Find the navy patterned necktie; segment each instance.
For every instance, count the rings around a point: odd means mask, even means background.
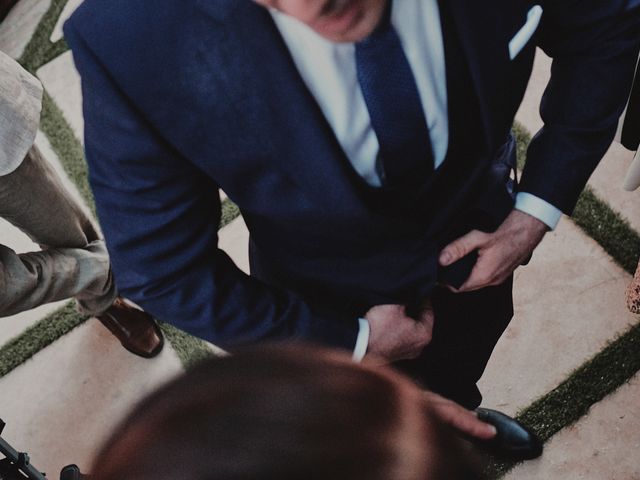
[[[355,53],[358,79],[371,120],[371,124],[380,144],[380,150],[376,166],[383,185],[391,187],[418,185],[424,181],[434,169],[434,162],[428,128],[415,79],[397,33],[391,23],[391,0],[390,0],[380,23],[370,36],[355,45]]]

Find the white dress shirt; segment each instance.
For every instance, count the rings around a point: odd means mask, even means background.
[[[367,183],[373,186],[381,185],[375,166],[379,145],[357,77],[354,43],[335,43],[324,38],[300,21],[271,8],[271,14],[291,54],[301,77],[319,105],[345,153],[355,169]],[[391,15],[391,21],[398,34],[415,78],[429,130],[434,156],[434,168],[438,168],[446,158],[449,138],[448,123],[446,71],[444,49],[439,10],[437,0],[404,0],[394,2]],[[561,216],[560,210],[541,199],[525,192],[517,193],[515,208],[536,217],[553,229],[557,224]],[[366,352],[369,329],[364,327],[361,318],[359,335],[353,359],[360,360]]]

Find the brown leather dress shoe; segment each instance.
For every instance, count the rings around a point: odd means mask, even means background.
[[[159,354],[163,347],[164,343],[164,338],[158,324],[153,317],[145,312],[128,305],[122,298],[118,297],[110,308],[101,315],[96,317],[121,343],[123,347],[132,353],[145,358],[152,358]]]

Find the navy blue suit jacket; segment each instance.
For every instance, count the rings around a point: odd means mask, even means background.
[[[508,133],[530,77],[536,44],[554,58],[552,78],[541,106],[545,127],[532,142],[520,187],[570,213],[588,178],[610,144],[629,90],[638,49],[638,3],[621,0],[447,0],[461,37],[480,107],[482,134],[472,168],[459,174],[456,185],[441,189],[435,179],[423,219],[417,222],[371,209],[354,186],[352,174],[333,133],[301,79],[268,13],[250,0],[87,0],[65,25],[65,35],[83,79],[86,151],[93,190],[119,290],[152,314],[202,338],[219,343],[281,338],[300,338],[352,348],[357,334],[356,313],[370,304],[411,301],[413,296],[427,294],[434,284],[438,250],[453,221],[476,199],[471,198]],[[219,186],[239,205],[251,234],[252,261],[260,279],[244,275],[217,246],[217,227],[220,215]],[[514,60],[509,59],[508,44],[536,2],[544,7],[543,21],[534,38]]]

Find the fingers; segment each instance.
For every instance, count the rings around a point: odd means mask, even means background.
[[[431,341],[433,321],[426,315],[423,321],[418,321],[406,315],[406,308],[401,305],[380,305],[371,308],[365,316],[370,326],[370,331],[367,355],[376,355],[390,361],[394,361],[415,358],[420,355],[425,346]]]
[[[482,440],[488,440],[494,437],[497,433],[496,427],[488,423],[481,421],[474,412],[463,409],[464,413],[460,412],[451,423],[452,426],[461,433]]]
[[[444,423],[450,426],[462,434],[482,440],[487,440],[492,438],[498,433],[494,426],[479,420],[475,412],[468,410],[456,403],[432,392],[425,392],[427,402],[433,414],[437,417]]]
[[[491,250],[495,235],[474,230],[451,243],[441,252],[440,259],[441,265],[446,266],[459,260],[475,250],[478,250],[478,259],[465,283],[458,288],[448,285],[444,286],[455,293],[474,291],[495,284],[499,284],[496,278],[497,270],[500,266],[492,257]]]
[[[473,230],[467,234],[457,239],[445,247],[442,251],[439,258],[439,262],[441,266],[449,266],[473,251],[480,248],[486,244],[491,237],[489,234],[477,230]]]
[[[500,259],[496,259],[490,254],[480,256],[469,277],[461,287],[456,292],[469,292],[492,286],[500,285],[512,272],[510,263],[506,269],[504,264],[500,263]]]
[[[442,266],[449,266],[474,250],[478,250],[478,259],[469,277],[463,285],[457,290],[449,286],[449,289],[455,292],[468,292],[491,286],[497,285],[504,282],[541,241],[548,229],[543,222],[527,214],[514,209],[495,232],[490,234],[474,230],[452,242],[443,249],[440,255],[439,261]]]

